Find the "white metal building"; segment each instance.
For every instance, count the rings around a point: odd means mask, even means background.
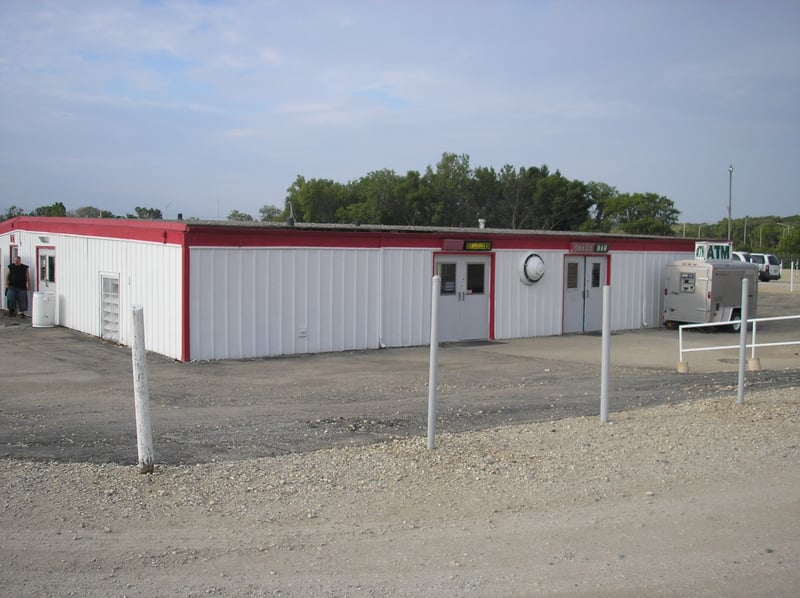
[[[613,297],[611,324],[614,330],[660,326],[664,264],[694,255],[694,240],[658,237],[483,229],[450,229],[256,223],[19,217],[0,223],[0,261],[6,266],[17,253],[30,266],[33,308],[46,293],[53,293],[56,324],[127,345],[132,339],[131,307],[143,305],[147,349],[182,361],[244,358],[418,345],[429,343],[432,275],[442,276],[439,323],[441,341],[534,337],[601,329],[602,285],[611,284]]]

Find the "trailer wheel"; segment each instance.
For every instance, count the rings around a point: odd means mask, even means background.
[[[741,314],[739,310],[734,310],[731,315],[730,323],[731,322],[729,329],[731,333],[738,333],[741,328]]]

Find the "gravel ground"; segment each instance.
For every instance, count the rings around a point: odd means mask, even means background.
[[[7,347],[0,406],[0,596],[574,596],[579,597],[702,596],[797,596],[800,580],[800,372],[796,347],[764,350],[765,371],[748,372],[744,406],[736,404],[736,377],[727,358],[693,363],[692,375],[679,375],[673,369],[674,332],[661,330],[627,336],[635,353],[619,352],[612,376],[611,423],[601,425],[597,416],[599,375],[593,354],[585,361],[563,349],[592,343],[592,338],[554,338],[546,345],[559,354],[531,355],[523,344],[447,348],[441,352],[440,405],[436,450],[427,451],[425,437],[427,368],[424,350],[409,349],[257,361],[178,364],[162,358],[148,358],[157,465],[152,475],[140,475],[134,465],[129,351],[61,329],[35,330],[0,316],[0,336]],[[772,282],[760,292],[760,315],[798,313],[800,298]],[[662,367],[649,365],[658,346],[670,351]]]
[[[800,579],[800,388],[751,391],[741,406],[730,396],[653,406],[614,414],[610,424],[601,425],[596,417],[580,417],[440,435],[434,451],[427,451],[424,437],[254,459],[157,466],[154,475],[142,475],[131,465],[0,460],[3,482],[0,491],[0,594],[11,596],[531,596],[797,596]]]

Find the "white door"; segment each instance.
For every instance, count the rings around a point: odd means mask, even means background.
[[[489,335],[489,321],[491,258],[484,255],[467,256],[457,255],[443,255],[435,258],[436,272],[441,278],[441,287],[439,301],[439,340],[443,342],[463,340],[488,339]]]
[[[36,289],[40,292],[51,292],[56,293],[56,255],[55,248],[38,248],[38,257],[37,280]]]
[[[602,289],[606,279],[606,257],[578,256],[568,256],[565,260],[564,295],[564,310],[563,333],[601,330],[602,325]]]

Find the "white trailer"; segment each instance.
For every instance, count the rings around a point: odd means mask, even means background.
[[[715,260],[703,261],[695,259],[674,261],[665,267],[663,321],[666,326],[674,327],[682,323],[732,322],[731,330],[735,331],[739,329],[738,322],[741,318],[741,297],[742,281],[745,277],[749,280],[748,291],[748,318],[755,316],[757,311],[758,269],[756,264],[727,260]]]

